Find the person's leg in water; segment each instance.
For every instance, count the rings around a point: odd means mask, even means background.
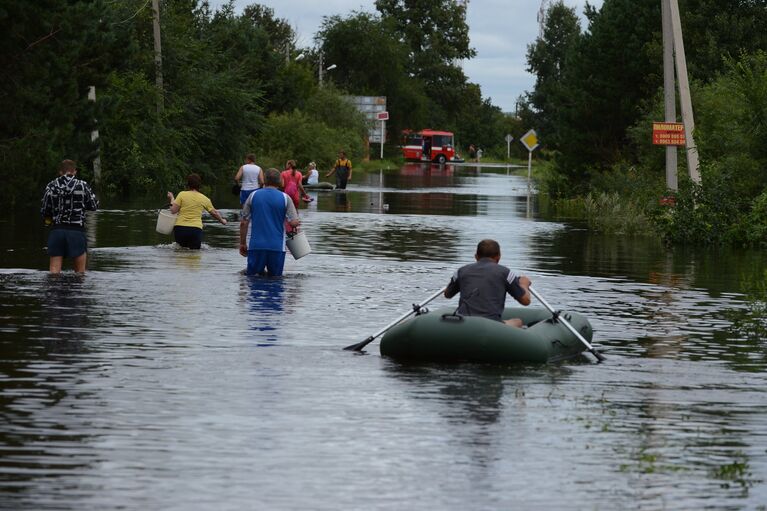
[[[268,275],[274,277],[279,277],[283,275],[285,256],[285,252],[279,251],[267,251],[266,266]]]

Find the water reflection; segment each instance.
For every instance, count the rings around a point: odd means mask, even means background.
[[[340,212],[345,211],[352,211],[352,205],[349,199],[348,192],[344,191],[334,191],[334,204],[335,206],[334,211]]]
[[[41,508],[37,498],[41,484],[55,489],[59,476],[75,473],[92,464],[92,457],[77,455],[90,440],[89,426],[93,420],[92,414],[81,409],[75,404],[92,396],[92,390],[78,384],[90,374],[97,374],[104,369],[91,361],[93,331],[102,318],[91,298],[92,289],[87,276],[66,272],[55,276],[40,272],[21,275],[0,275],[0,314],[3,318],[0,344],[0,451],[3,462],[0,468],[0,491],[4,509]]]
[[[283,318],[285,294],[285,277],[268,277],[243,275],[242,279],[247,289],[248,322],[250,330],[256,333],[253,338],[257,341],[257,346],[271,346],[279,342],[279,332]]]
[[[766,255],[757,251],[669,250],[655,239],[593,236],[572,221],[554,222],[539,213],[540,198],[530,194],[523,179],[504,168],[408,166],[396,172],[358,173],[348,192],[312,191],[318,199],[300,213],[314,252],[297,262],[287,258],[285,278],[267,279],[240,275],[245,263],[236,251],[237,225],[205,224],[206,251],[176,251],[154,229],[157,204],[140,203],[98,212],[91,270],[85,277],[6,268],[46,268],[44,229],[17,212],[13,224],[0,223],[0,372],[0,507],[10,509],[208,509],[224,501],[229,508],[353,509],[358,508],[515,509],[521,501],[536,509],[598,508],[758,508],[767,498],[767,464],[766,353],[762,310],[739,295],[750,268],[763,274]],[[374,342],[365,357],[353,357],[339,348],[367,337],[444,283],[456,268],[469,261],[480,238],[496,237],[503,247],[503,263],[530,274],[551,304],[588,314],[608,362],[539,367],[405,366],[377,357]],[[236,197],[213,200],[237,211]],[[371,479],[387,493],[369,492]],[[285,481],[299,481],[299,492]]]

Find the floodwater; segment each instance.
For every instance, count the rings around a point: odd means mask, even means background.
[[[312,192],[316,200],[300,211],[313,253],[296,262],[288,255],[284,279],[243,277],[244,260],[236,251],[238,222],[222,226],[207,218],[203,251],[178,250],[154,230],[156,211],[164,202],[161,190],[156,204],[104,203],[90,224],[91,249],[87,276],[46,274],[45,232],[35,211],[5,212],[0,231],[0,509],[20,510],[446,509],[763,509],[767,500],[767,347],[764,322],[746,292],[755,275],[765,275],[766,255],[755,251],[669,250],[653,239],[596,236],[563,219],[553,220],[540,213],[543,200],[529,195],[523,170],[407,166],[395,173],[357,172],[348,192]],[[444,285],[457,267],[471,261],[477,241],[488,236],[501,242],[504,263],[530,276],[540,293],[553,305],[584,313],[595,327],[594,344],[608,359],[599,365],[589,356],[549,366],[405,365],[380,357],[376,341],[360,356],[340,349],[375,332]],[[230,220],[237,219],[237,199],[227,195],[213,200]],[[431,306],[457,305],[440,297]]]

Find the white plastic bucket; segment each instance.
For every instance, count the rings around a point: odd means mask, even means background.
[[[158,214],[156,226],[156,231],[161,234],[171,234],[173,231],[177,216],[177,214],[172,214],[169,210],[165,209],[161,209]]]
[[[311,248],[305,235],[303,232],[298,232],[293,234],[289,234],[286,241],[287,248],[291,253],[294,259],[298,260],[311,252]]]

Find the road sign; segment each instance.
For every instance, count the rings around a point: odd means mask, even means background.
[[[513,136],[511,134],[507,134],[505,137],[505,141],[508,143],[511,143],[509,142],[513,141]]]
[[[653,122],[653,145],[677,145],[684,146],[686,143],[684,128],[683,123],[667,122]]]
[[[531,129],[526,134],[521,137],[520,142],[526,147],[528,151],[532,152],[537,148],[539,144],[535,130]]]
[[[377,120],[382,121],[388,120],[389,118],[389,116],[388,111],[382,111],[384,112],[379,112],[375,115],[377,115]]]

